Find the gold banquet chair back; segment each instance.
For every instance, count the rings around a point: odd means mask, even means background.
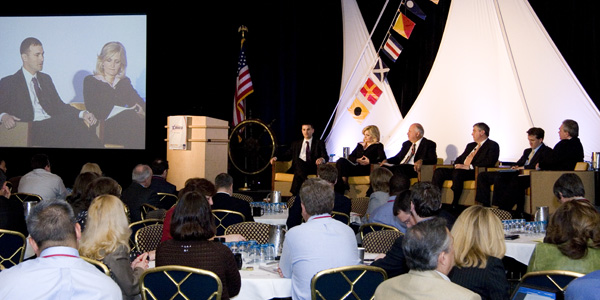
[[[178,196],[173,194],[159,192],[157,194],[159,198],[159,203],[160,207],[167,209],[171,208],[172,206],[176,204],[178,200]]]
[[[100,271],[104,273],[105,275],[110,276],[111,276],[111,272],[107,265],[102,262],[91,258],[80,256],[82,259],[89,263],[93,265]]]
[[[259,244],[263,244],[268,243],[269,239],[269,231],[270,225],[268,224],[256,222],[244,222],[231,225],[225,230],[225,234],[239,234],[243,236],[247,240],[256,240]]]
[[[33,201],[37,202],[42,201],[42,197],[36,194],[26,193],[14,193],[10,195],[10,199],[15,199],[20,201],[21,202],[29,201]]]
[[[254,201],[252,197],[244,194],[238,193],[232,193],[232,197],[246,201],[249,203],[252,203]]]
[[[351,211],[356,213],[360,215],[360,216],[364,216],[366,213],[368,206],[369,201],[369,197],[357,197],[355,198],[351,198]]]
[[[399,231],[389,230],[379,230],[370,232],[365,235],[362,240],[362,245],[367,253],[387,253],[391,248],[394,243],[403,233]]]
[[[311,281],[311,300],[330,300],[347,299],[368,300],[373,299],[374,294],[376,289],[380,283],[387,279],[387,275],[385,271],[379,267],[360,265],[353,265],[323,270],[314,275]]]
[[[347,225],[350,225],[350,216],[344,213],[335,211],[332,211],[331,214],[332,218],[333,218]]]
[[[367,234],[374,231],[386,230],[399,231],[398,229],[392,226],[380,223],[365,223],[367,224],[363,224],[359,227],[358,231],[362,240],[366,234]]]
[[[219,236],[224,235],[226,228],[234,224],[240,223],[245,221],[245,216],[241,213],[236,211],[217,209],[211,211],[215,219],[216,235]]]
[[[494,214],[500,218],[500,220],[508,220],[512,219],[512,214],[508,211],[502,209],[496,208],[489,208]]]
[[[182,299],[220,300],[222,295],[222,283],[218,276],[214,273],[206,270],[182,266],[170,265],[172,266],[164,266],[148,269],[141,275],[140,282],[141,295],[143,300]]]
[[[7,269],[18,264],[22,262],[25,250],[26,244],[26,237],[22,233],[15,231],[0,229],[0,268]]]
[[[146,220],[142,220],[134,222],[129,224],[129,228],[131,229],[130,244],[131,250],[132,252],[136,251],[139,252],[139,250],[135,241],[135,237],[138,230],[144,227],[155,224],[163,224],[163,220],[159,219],[144,219]]]
[[[139,229],[135,234],[135,242],[137,250],[141,253],[151,251],[156,249],[160,243],[162,236],[163,224],[162,223],[158,224],[153,224]]]
[[[520,286],[533,287],[539,287],[547,291],[551,291],[557,295],[562,295],[571,281],[577,278],[584,276],[584,274],[576,272],[563,270],[547,270],[543,271],[528,272],[522,277],[520,282],[515,289],[514,293],[518,292]]]

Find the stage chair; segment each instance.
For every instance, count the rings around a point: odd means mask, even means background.
[[[331,214],[332,217],[337,220],[347,225],[350,225],[350,216],[344,213],[340,212],[332,211]]]
[[[239,234],[243,236],[247,240],[256,240],[259,244],[263,244],[268,243],[269,239],[269,231],[270,225],[268,224],[256,222],[242,222],[235,224],[231,225],[225,229],[225,235],[232,234]]]
[[[379,267],[360,265],[354,265],[328,269],[321,271],[314,275],[311,281],[311,299],[316,300],[347,299],[373,299],[374,294],[376,289],[380,283],[387,279],[387,275],[385,271]]]
[[[140,277],[140,287],[141,295],[143,300],[174,299],[197,299],[220,300],[222,293],[222,282],[216,274],[210,271],[183,266],[170,265],[147,269]]]
[[[532,170],[530,173],[530,202],[525,207],[525,211],[530,214],[534,214],[536,210],[536,207],[547,206],[549,207],[549,213],[553,213],[557,209],[560,204],[558,200],[553,193],[553,187],[555,182],[562,174],[569,173],[575,173],[580,177],[583,183],[585,191],[585,198],[594,203],[595,199],[595,171],[588,171],[586,166],[585,170],[563,171],[542,171]]]
[[[368,208],[368,204],[370,199],[369,197],[355,197],[351,198],[351,212],[354,212],[360,215],[360,216],[364,216],[365,215]]]
[[[23,259],[27,242],[25,237],[22,233],[10,230],[0,229],[0,265],[3,269],[7,269],[20,263]]]
[[[82,259],[91,264],[95,266],[98,270],[102,272],[106,275],[110,277],[111,276],[111,272],[107,265],[102,262],[91,258],[80,256]]]
[[[437,158],[437,159],[436,165],[427,165],[422,165],[420,170],[418,173],[418,177],[414,178],[410,178],[410,182],[411,186],[416,183],[419,182],[431,181],[433,177],[433,173],[435,169],[435,166],[438,165],[443,165],[443,158]]]
[[[359,234],[360,234],[361,240],[365,237],[364,236],[371,232],[384,230],[399,231],[398,229],[392,226],[380,223],[367,223],[361,225],[358,230]]]
[[[232,197],[246,201],[250,203],[254,202],[254,199],[250,196],[244,194],[238,193],[232,193]]]
[[[135,239],[136,234],[138,230],[147,226],[158,224],[162,226],[163,222],[163,220],[159,219],[146,219],[140,221],[134,222],[129,224],[129,228],[130,228],[132,232],[130,238],[130,244],[131,252],[135,252],[135,251],[139,252]],[[161,233],[161,238],[162,236],[162,231]]]
[[[16,122],[16,126],[11,129],[7,129],[3,126],[0,126],[0,140],[2,143],[3,147],[27,147],[31,146],[31,130],[32,122]]]
[[[379,230],[370,232],[363,236],[362,245],[365,249],[365,252],[370,253],[387,253],[391,248],[397,238],[403,235],[403,233],[399,231],[389,230]]]
[[[476,204],[475,200],[477,183],[477,175],[482,172],[484,172],[489,168],[483,167],[475,167],[475,180],[467,180],[463,182],[463,191],[459,199],[459,205],[471,206]],[[443,184],[441,192],[442,194],[442,203],[448,204],[452,204],[453,198],[452,184],[452,180],[446,180]],[[434,170],[438,168],[453,168],[453,165],[435,165]],[[496,162],[496,167],[498,167],[500,162]]]
[[[293,196],[290,192],[291,186],[293,179],[294,174],[286,173],[291,167],[292,161],[275,161],[272,165],[272,186],[271,190],[276,191],[280,191],[282,196]]]
[[[224,235],[226,229],[230,226],[238,223],[245,222],[245,216],[241,213],[236,211],[216,209],[211,211],[215,219],[215,225],[217,230],[216,235],[219,236]]]
[[[135,234],[135,242],[137,250],[141,253],[151,251],[156,249],[160,243],[162,237],[163,223],[158,224],[154,224],[146,226],[137,230]]]
[[[163,208],[168,210],[176,204],[178,200],[178,196],[174,194],[158,192],[157,194],[159,198],[159,206]]]

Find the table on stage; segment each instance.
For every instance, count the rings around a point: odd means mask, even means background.
[[[518,239],[512,240],[505,240],[506,248],[506,253],[505,255],[513,258],[523,264],[528,265],[530,259],[537,244],[542,242],[545,234],[520,234]]]
[[[267,214],[266,212],[263,216],[254,216],[255,223],[256,222],[258,222],[273,225],[285,225],[288,217],[288,210],[286,209],[281,213],[271,213]]]

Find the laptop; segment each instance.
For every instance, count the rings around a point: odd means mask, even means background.
[[[520,284],[517,288],[513,293],[511,300],[563,300],[564,296],[561,291],[557,291],[549,288],[539,286],[524,284]]]

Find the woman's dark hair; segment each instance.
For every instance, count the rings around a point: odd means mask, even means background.
[[[74,210],[76,215],[83,211],[88,209],[93,199],[94,199],[98,196],[107,194],[115,196],[119,198],[121,197],[121,191],[122,189],[118,182],[113,179],[109,177],[98,177],[89,183],[79,199],[72,204]]]
[[[216,232],[214,221],[210,206],[205,196],[200,191],[193,191],[184,194],[179,200],[173,212],[170,227],[170,233],[175,240],[207,240],[215,236]]]
[[[589,247],[600,249],[600,215],[594,206],[588,200],[571,200],[562,204],[550,217],[544,242],[547,243],[556,244],[562,254],[572,259],[579,259],[584,257],[587,253]]]
[[[72,205],[76,200],[80,199],[90,183],[97,178],[101,176],[96,173],[90,172],[85,172],[79,174],[75,180],[71,194],[67,196],[66,200]]]

